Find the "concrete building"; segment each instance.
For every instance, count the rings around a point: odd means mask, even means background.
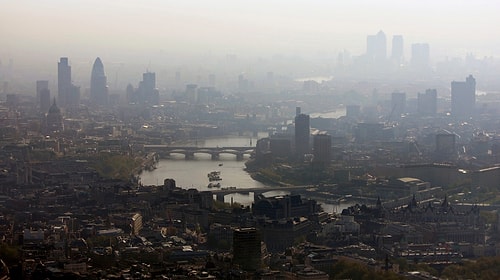
[[[298,159],[300,160],[304,158],[304,155],[310,152],[309,142],[310,134],[310,119],[309,115],[304,114],[300,114],[295,117],[295,152]]]
[[[404,43],[403,36],[401,35],[394,35],[392,41],[391,58],[394,62],[399,64],[403,63],[404,59]]]
[[[59,62],[58,63],[58,102],[60,106],[65,107],[66,107],[68,96],[70,93],[72,87],[71,78],[71,66],[69,66],[68,58],[66,57],[61,57]]]
[[[314,157],[313,161],[316,163],[327,164],[329,163],[331,159],[331,155],[332,145],[331,135],[325,134],[317,134],[313,136],[313,153]]]
[[[458,118],[469,118],[474,115],[476,99],[476,82],[473,76],[469,75],[465,81],[451,81],[451,113],[453,117]]]
[[[387,57],[387,47],[386,36],[384,32],[383,31],[379,31],[376,35],[368,35],[367,38],[367,51],[366,53],[369,59],[373,62],[378,63],[385,61]]]
[[[239,228],[234,230],[233,235],[233,262],[239,265],[241,269],[249,271],[255,271],[261,268],[262,262],[261,249],[261,239],[259,231],[255,228]]]

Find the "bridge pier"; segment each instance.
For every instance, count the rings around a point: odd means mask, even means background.
[[[185,159],[194,159],[194,153],[192,152],[186,152],[185,155]]]
[[[244,157],[243,153],[237,153],[236,155],[236,159],[239,160],[243,160],[243,155]]]
[[[216,195],[216,201],[223,202],[224,202],[224,198],[225,194],[219,193],[217,194]]]
[[[219,153],[212,153],[211,155],[211,159],[214,160],[218,160],[219,158]]]

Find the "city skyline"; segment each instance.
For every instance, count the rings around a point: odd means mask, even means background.
[[[0,50],[0,58],[35,59],[40,54],[57,57],[63,55],[80,59],[89,56],[101,56],[108,60],[136,59],[147,61],[163,56],[237,53],[235,54],[264,55],[280,54],[305,56],[340,52],[346,49],[356,55],[364,53],[366,35],[383,30],[389,39],[394,35],[403,35],[405,39],[405,54],[409,53],[408,47],[413,43],[428,42],[432,47],[434,57],[461,56],[471,52],[481,56],[500,56],[500,32],[495,28],[500,22],[495,13],[500,5],[489,1],[444,1],[436,2],[424,1],[405,3],[390,0],[362,3],[364,8],[360,9],[360,1],[336,2],[318,0],[306,3],[295,1],[284,4],[278,1],[258,1],[249,6],[241,1],[220,1],[214,2],[193,1],[163,1],[149,0],[139,4],[132,1],[109,2],[83,1],[79,0],[68,2],[52,0],[43,2],[31,1],[6,3],[0,14],[0,34],[4,43]],[[38,52],[29,53],[35,43]]]

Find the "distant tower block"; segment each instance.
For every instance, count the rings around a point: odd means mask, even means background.
[[[295,117],[295,149],[296,155],[299,160],[304,158],[304,155],[310,152],[309,142],[310,134],[310,119],[309,115],[304,114],[300,114]]]
[[[67,57],[61,57],[58,63],[58,100],[59,106],[66,107],[68,98],[72,89],[71,76],[71,66],[69,66],[68,59]]]
[[[473,76],[469,75],[464,82],[458,81],[451,81],[451,113],[453,117],[458,118],[471,118],[474,114],[476,99],[475,92],[476,94],[476,82]]]
[[[403,63],[404,53],[404,47],[403,36],[401,35],[394,35],[392,41],[391,59],[395,62],[399,64]]]
[[[49,82],[46,80],[38,80],[40,81],[36,81],[36,87],[37,105],[39,112],[43,113],[47,113],[50,107],[50,97]]]
[[[102,61],[98,56],[94,62],[91,74],[90,96],[91,104],[94,106],[107,106],[109,101],[108,96],[107,78],[104,71],[104,67]]]

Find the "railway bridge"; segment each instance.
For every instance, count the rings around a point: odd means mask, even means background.
[[[206,147],[184,146],[155,145],[144,145],[144,150],[147,152],[154,152],[158,154],[162,158],[168,157],[172,154],[180,154],[184,155],[186,159],[193,159],[195,156],[195,154],[209,154],[212,160],[218,160],[221,154],[230,154],[235,155],[237,160],[243,160],[244,155],[252,155],[256,149],[253,147]]]

